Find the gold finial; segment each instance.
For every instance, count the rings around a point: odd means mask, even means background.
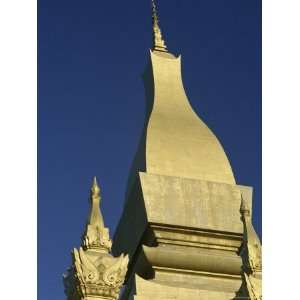
[[[153,50],[159,51],[168,52],[167,47],[165,44],[165,42],[162,37],[162,34],[160,28],[158,24],[158,16],[155,2],[152,0],[152,13],[153,31]]]
[[[90,194],[91,209],[90,216],[88,222],[88,224],[92,225],[96,225],[100,228],[104,227],[103,219],[102,214],[100,210],[99,204],[101,199],[100,193],[100,189],[97,182],[96,175],[93,179],[93,181]]]
[[[100,189],[98,185],[96,176],[94,176],[93,181],[93,183],[91,189],[91,195],[94,199],[95,198],[100,196]]]
[[[100,202],[101,198],[100,193],[100,188],[98,185],[96,177],[94,176],[92,186],[90,192],[90,201],[91,207],[89,216],[87,221],[86,228],[85,232],[82,238],[82,245],[86,250],[91,248],[100,250],[109,251],[112,243],[109,237],[109,230],[104,226],[104,222],[100,207]]]

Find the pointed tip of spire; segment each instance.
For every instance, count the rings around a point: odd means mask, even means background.
[[[154,0],[152,0],[152,12],[153,30],[153,50],[159,51],[168,52],[167,47],[163,38],[162,35],[158,22],[158,17],[156,5]]]
[[[97,181],[97,177],[95,175],[93,178],[93,185],[94,185],[98,186]]]
[[[100,192],[100,189],[98,185],[96,176],[94,176],[93,179],[92,187],[91,188],[91,192],[93,196],[99,196]]]

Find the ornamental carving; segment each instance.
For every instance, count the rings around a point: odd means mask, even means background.
[[[261,245],[260,241],[252,225],[250,209],[244,199],[242,199],[241,208],[242,219],[244,226],[244,230],[243,243],[242,248],[240,254],[242,258],[243,262],[243,266],[242,273],[243,284],[240,296],[245,296],[251,300],[262,300],[262,266]]]
[[[110,238],[109,237],[109,232],[107,228],[103,228],[101,229],[96,226],[91,225],[87,225],[86,232],[86,233],[82,238],[82,247],[85,249],[94,249],[101,248],[106,249],[110,251],[112,246],[112,242]]]
[[[122,255],[118,257],[113,257],[110,253],[112,243],[109,236],[109,229],[105,228],[102,215],[99,207],[100,201],[100,191],[95,177],[91,191],[90,199],[91,203],[91,212],[87,223],[85,232],[82,238],[82,246],[77,250],[75,247],[72,253],[72,265],[63,276],[65,288],[65,292],[69,300],[98,299],[117,299],[125,279],[129,259],[128,255]]]

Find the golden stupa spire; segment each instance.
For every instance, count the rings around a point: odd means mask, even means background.
[[[91,197],[94,198],[100,198],[100,189],[98,185],[96,176],[94,176],[93,179],[93,181],[91,189]]]
[[[104,226],[103,219],[100,208],[100,189],[98,185],[96,177],[94,177],[90,192],[90,198],[91,210],[82,239],[81,247],[75,248],[72,253],[72,265],[63,276],[63,280],[65,288],[65,293],[68,300],[82,299],[83,300],[94,300],[99,299],[115,300],[119,298],[120,291],[125,279],[129,260],[129,256],[122,254],[118,257],[115,257],[110,254],[112,243],[109,236],[109,229]]]
[[[87,221],[86,228],[85,232],[82,238],[82,245],[84,249],[88,249],[93,248],[93,249],[106,252],[110,250],[112,244],[109,235],[109,230],[104,226],[104,222],[102,214],[100,208],[100,202],[101,198],[100,193],[100,189],[98,185],[96,177],[94,176],[92,186],[90,192],[90,201],[91,207],[89,216]]]
[[[100,189],[98,185],[96,177],[95,178],[94,176],[90,194],[91,208],[90,216],[88,222],[91,225],[96,225],[100,228],[103,228],[104,226],[103,218],[99,207],[100,202],[101,198],[100,193]]]
[[[161,31],[159,25],[158,16],[155,2],[152,0],[152,13],[153,31],[153,50],[159,51],[168,52],[167,47],[164,40],[163,40]]]

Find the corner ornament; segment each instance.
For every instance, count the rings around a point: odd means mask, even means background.
[[[100,190],[95,177],[91,190],[90,200],[91,204],[91,211],[86,225],[86,229],[82,239],[82,244],[78,251],[75,247],[72,253],[72,265],[63,276],[65,291],[68,300],[72,300],[109,299],[113,300],[117,299],[126,276],[129,259],[128,255],[123,254],[118,257],[113,257],[110,253],[112,243],[109,237],[109,230],[104,225],[102,214],[99,207],[100,201]]]
[[[262,266],[261,245],[260,241],[252,225],[250,208],[244,199],[242,197],[241,208],[241,214],[244,227],[244,232],[243,243],[240,254],[242,258],[243,262],[242,275],[243,283],[242,288],[243,292],[241,293],[251,300],[262,300]]]

